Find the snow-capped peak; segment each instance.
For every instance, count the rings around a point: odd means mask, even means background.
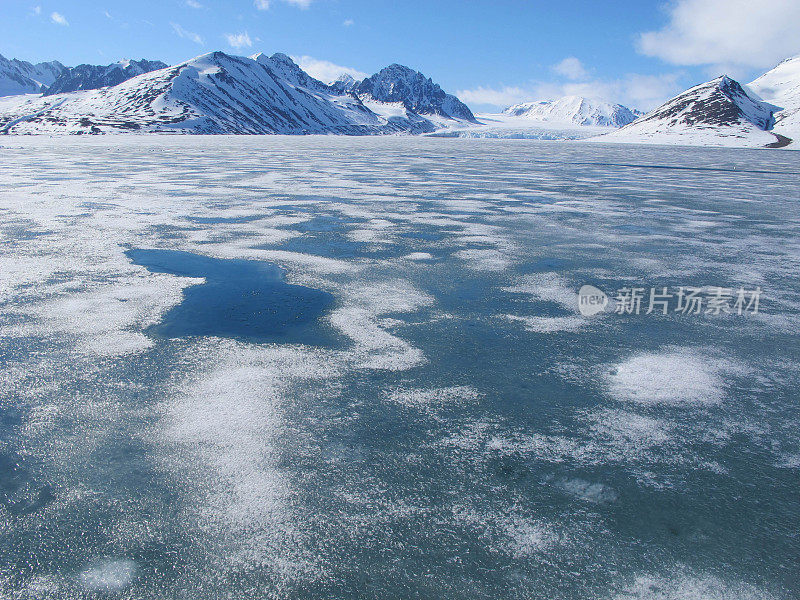
[[[632,122],[643,113],[628,108],[619,104],[615,104],[579,96],[566,96],[558,99],[524,103],[508,107],[503,114],[549,123],[587,126],[622,127]]]
[[[773,113],[777,108],[750,95],[739,83],[724,75],[690,88],[622,129],[601,137],[597,141],[672,144],[727,146],[766,146],[781,141],[769,132],[774,123]]]
[[[360,80],[356,80],[353,76],[348,73],[343,73],[330,83],[330,86],[341,93],[350,92],[356,88],[360,82]]]

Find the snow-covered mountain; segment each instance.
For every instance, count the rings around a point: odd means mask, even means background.
[[[566,96],[555,100],[522,103],[510,107],[502,112],[506,115],[524,118],[545,123],[580,125],[580,126],[621,127],[627,125],[643,114],[639,111],[630,109],[622,105],[610,103],[578,96]]]
[[[625,127],[594,139],[593,141],[687,145],[762,147],[777,143],[779,139],[769,131],[775,123],[774,113],[778,108],[748,94],[738,82],[726,76],[722,76],[691,88]]]
[[[474,122],[475,118],[469,108],[456,97],[445,92],[428,77],[403,65],[393,64],[359,83],[353,92],[363,99],[365,97],[376,102],[392,104],[400,104],[407,110],[420,115],[434,115],[450,119],[457,119]]]
[[[343,73],[329,85],[340,93],[353,92],[357,88],[360,83],[360,80],[356,80],[351,74]]]
[[[795,144],[800,144],[800,55],[784,61],[774,68],[750,83],[748,87],[764,100],[779,107],[779,111],[775,113],[775,121],[774,132],[793,139]]]
[[[6,96],[24,94],[40,93],[54,82],[61,73],[67,68],[57,61],[46,62],[35,64],[15,59],[8,60],[0,54],[0,96]]]
[[[178,65],[136,76],[113,87],[44,96],[39,98],[21,97],[0,103],[0,133],[116,133],[129,131],[148,132],[153,131],[216,134],[293,134],[326,133],[360,135],[402,132],[423,133],[436,130],[436,119],[448,119],[447,110],[462,104],[428,80],[428,88],[441,94],[421,94],[419,107],[435,113],[435,119],[427,118],[407,107],[403,101],[380,101],[365,92],[359,96],[343,93],[311,77],[285,55],[242,57],[213,52]],[[430,100],[427,107],[421,100]]]
[[[132,60],[125,60],[105,66],[82,64],[72,68],[65,68],[46,90],[44,95],[53,95],[67,92],[96,89],[116,85],[141,74],[165,68],[169,66],[160,61],[151,61],[143,59],[138,61]]]
[[[266,67],[278,78],[297,88],[304,88],[312,91],[316,93],[326,94],[330,94],[331,90],[326,84],[310,76],[304,71],[288,56],[282,53],[276,53],[271,56],[269,56],[264,53],[256,53],[249,58]]]

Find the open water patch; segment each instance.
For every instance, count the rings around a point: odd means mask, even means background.
[[[273,264],[251,260],[219,259],[182,251],[158,249],[131,249],[125,253],[131,261],[147,268],[150,272],[205,279],[203,284],[192,286],[184,290],[182,302],[167,312],[160,323],[147,328],[149,334],[167,338],[202,337],[219,337],[259,343],[300,343],[314,345],[332,345],[336,340],[334,334],[318,321],[334,305],[334,297],[327,292],[285,282],[285,270]]]

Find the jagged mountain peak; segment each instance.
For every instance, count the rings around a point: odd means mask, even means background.
[[[727,75],[722,75],[716,78],[693,87],[674,98],[642,118],[642,121],[654,119],[667,119],[671,122],[692,125],[705,124],[710,125],[729,126],[748,121],[763,131],[770,129],[774,123],[773,114],[777,107],[753,97],[735,80]]]
[[[273,62],[284,64],[288,66],[299,67],[293,59],[289,56],[283,53],[277,52],[270,57]]]
[[[271,56],[263,52],[259,52],[250,56],[249,58],[261,64],[273,65],[282,64],[288,67],[300,69],[300,68],[291,57],[283,53],[273,53]]]
[[[406,109],[421,115],[436,115],[475,122],[475,118],[470,109],[457,98],[443,91],[440,86],[420,72],[403,65],[395,63],[382,69],[377,73],[361,81],[353,91],[360,95],[367,95],[377,101],[387,103],[401,103]]]

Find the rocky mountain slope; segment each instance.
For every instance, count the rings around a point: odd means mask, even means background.
[[[779,138],[768,131],[774,126],[776,107],[751,95],[736,81],[726,76],[722,76],[691,88],[625,127],[595,139],[595,141],[686,145],[731,146],[764,146],[779,143]]]
[[[475,118],[469,108],[456,97],[445,92],[429,78],[420,73],[402,65],[392,64],[359,83],[352,91],[360,97],[366,97],[377,102],[388,103],[400,103],[408,110],[420,115],[434,115],[442,117],[459,119],[474,122]]]

